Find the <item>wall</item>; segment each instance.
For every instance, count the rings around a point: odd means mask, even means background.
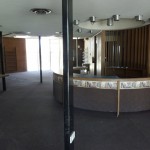
[[[104,31],[97,35],[96,34],[97,54],[96,59],[97,65],[96,66],[97,71],[97,75],[104,75],[124,77],[145,77],[150,75],[150,25],[134,29],[121,30],[115,31]],[[93,72],[93,68],[94,64],[92,61],[92,58],[95,57],[94,51],[95,51],[94,45],[95,45],[94,41],[94,37],[87,40],[85,40],[85,45],[87,48],[89,54],[89,62],[91,66],[91,72]]]
[[[117,66],[121,67],[138,68],[145,68],[147,60],[146,55],[147,57],[147,41],[148,37],[147,33],[148,29],[147,26],[145,27],[141,27],[141,28],[125,30],[117,31],[107,31],[107,33],[114,37],[111,39],[109,39],[109,35],[107,35],[106,42],[107,47],[106,48],[106,60],[108,64],[108,66]],[[116,57],[117,59],[114,58]]]
[[[15,72],[20,72],[25,71],[27,70],[26,59],[26,52],[25,39],[19,38],[3,38],[3,44],[5,56],[5,60],[6,64],[5,63],[6,68],[6,72],[8,73]]]
[[[147,55],[147,73],[149,77],[150,75],[150,26],[149,24],[147,34],[148,34],[148,38],[147,42],[148,40],[147,45],[148,52]]]
[[[149,41],[148,40],[148,36],[149,26],[145,26],[143,27],[142,27],[134,29],[123,30],[115,31],[107,31],[106,34],[106,46],[105,50],[106,64],[106,74],[109,75],[117,75],[121,77],[138,77],[147,76],[147,64],[148,60],[147,56],[148,52],[148,45]]]

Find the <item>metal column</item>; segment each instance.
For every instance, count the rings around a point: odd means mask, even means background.
[[[4,55],[3,46],[2,33],[0,30],[0,54],[1,68],[1,72],[4,76],[5,72],[4,59]],[[5,77],[2,77],[2,81],[3,91],[6,91],[6,82]]]
[[[43,81],[42,72],[42,64],[41,51],[41,36],[39,36],[39,57],[40,71],[40,83],[44,82]]]
[[[77,68],[79,63],[78,62],[78,38],[77,36],[76,43],[76,64]]]
[[[94,40],[94,75],[97,75],[97,37],[95,35]]]
[[[67,150],[74,150],[74,139],[75,135],[74,128],[74,121],[73,102],[73,15],[72,0],[62,0],[62,20],[63,38],[63,74],[64,90],[63,94],[64,94],[64,133],[64,149]]]

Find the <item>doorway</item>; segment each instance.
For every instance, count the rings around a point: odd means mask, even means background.
[[[27,71],[38,71],[39,69],[39,39],[37,38],[28,38],[30,39],[26,39],[26,47],[27,63]],[[41,47],[42,63],[42,70],[44,71],[49,70],[51,69],[50,64],[51,60],[50,53],[50,42],[49,38],[42,37],[41,40]]]

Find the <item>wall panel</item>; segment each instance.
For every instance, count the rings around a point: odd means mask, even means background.
[[[8,73],[13,72],[18,72],[27,71],[26,56],[26,52],[25,39],[19,38],[3,38],[3,42],[5,55],[6,63],[6,70]],[[13,57],[13,61],[11,63],[12,58]],[[15,54],[14,52],[15,49]],[[12,57],[11,56],[12,53]],[[16,65],[16,69],[15,67]]]
[[[136,72],[136,71],[140,72],[139,75],[140,76],[146,76],[147,68],[147,55],[149,51],[149,47],[150,47],[148,43],[149,43],[149,26],[144,26],[146,27],[140,27],[140,28],[124,30],[114,31],[106,31],[106,43],[105,45],[107,46],[105,50],[106,53],[105,58],[106,56],[107,71],[109,68],[113,68],[111,72],[110,70],[109,73],[110,76],[112,71],[112,76],[113,75],[114,75],[115,70],[116,67],[118,71],[118,68],[124,69],[125,71],[124,77],[126,77],[130,76],[131,72]],[[126,75],[127,72],[130,72],[130,74]]]

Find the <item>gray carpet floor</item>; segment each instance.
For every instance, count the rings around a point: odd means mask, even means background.
[[[10,74],[10,76],[6,78],[7,84],[7,91],[2,93],[2,88],[0,85],[0,150],[63,150],[64,146],[63,141],[64,141],[63,134],[63,109],[62,105],[58,103],[54,100],[52,86],[52,72],[43,72],[43,84],[38,83],[40,80],[38,72],[24,72],[20,73],[16,73]],[[150,111],[134,113],[121,113],[118,119],[115,113],[109,113],[90,111],[78,109],[75,109],[74,113],[75,117],[74,121],[75,123],[76,138],[75,141],[75,150],[150,150]],[[1,80],[0,83],[1,86]]]

